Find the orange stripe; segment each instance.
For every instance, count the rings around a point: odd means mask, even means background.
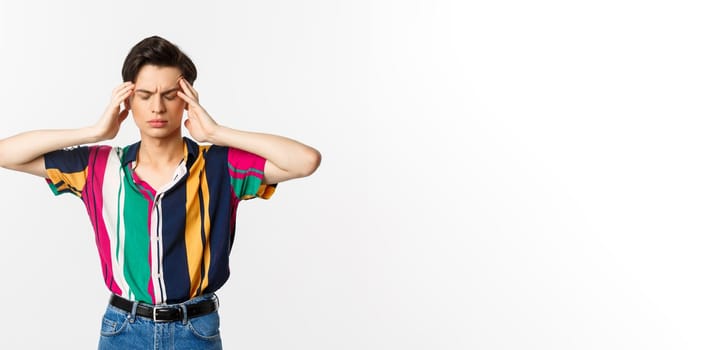
[[[197,296],[197,291],[201,283],[201,262],[203,251],[201,238],[199,234],[201,230],[200,205],[199,199],[197,195],[199,187],[199,173],[203,168],[203,160],[199,159],[190,170],[186,182],[186,191],[187,195],[186,204],[186,216],[185,239],[190,288],[189,294],[190,298]]]
[[[210,227],[209,204],[210,197],[207,179],[204,171],[204,175],[200,184],[202,193],[204,208],[203,213],[204,211],[204,234],[206,243],[204,251],[204,278],[202,282],[201,290],[205,290],[207,288],[209,281],[210,259],[211,255],[210,248],[211,247],[210,240]]]
[[[264,199],[270,199],[271,197],[274,193],[276,188],[276,184],[269,185],[263,184],[261,184],[259,189],[257,193],[257,197]]]
[[[60,186],[57,190],[60,191],[68,190],[69,189],[79,196],[81,195],[81,191],[84,189],[86,181],[86,170],[70,173],[62,173],[59,169],[51,168],[46,171],[49,178],[54,184],[62,181],[66,183]]]

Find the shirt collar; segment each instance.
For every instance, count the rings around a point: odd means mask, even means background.
[[[194,141],[186,137],[183,137],[186,146],[184,149],[185,152],[184,157],[186,161],[187,167],[194,163],[198,156],[199,148],[198,144]],[[122,165],[125,166],[129,163],[136,161],[141,142],[139,141],[130,145],[125,148],[122,160]]]

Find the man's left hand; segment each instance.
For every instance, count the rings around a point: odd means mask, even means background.
[[[184,124],[184,125],[189,131],[191,136],[198,142],[209,142],[213,143],[212,137],[219,126],[211,117],[199,103],[198,92],[181,76],[178,83],[183,91],[177,91],[177,95],[183,99],[187,104],[186,108],[188,112],[188,117]]]

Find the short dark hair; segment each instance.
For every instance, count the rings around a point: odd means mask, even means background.
[[[195,66],[191,59],[174,44],[165,39],[158,36],[151,36],[140,41],[132,48],[126,57],[122,69],[122,75],[123,81],[135,81],[140,70],[143,66],[149,64],[164,67],[175,67],[179,69],[184,77],[189,83],[193,84],[197,76],[197,71]]]

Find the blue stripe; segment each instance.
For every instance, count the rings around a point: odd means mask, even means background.
[[[207,153],[206,176],[209,189],[209,211],[213,216],[209,241],[210,249],[210,255],[209,280],[207,288],[204,292],[216,291],[225,283],[229,276],[229,257],[234,235],[234,223],[236,219],[232,205],[235,196],[232,191],[231,180],[228,170],[224,165],[228,163],[228,147],[211,146]]]
[[[57,169],[64,173],[73,173],[83,171],[85,170],[88,164],[89,156],[89,147],[84,146],[74,148],[58,150],[50,152],[44,155],[45,169]]]
[[[173,188],[165,193],[161,202],[163,223],[162,230],[164,258],[162,266],[165,284],[166,300],[167,303],[179,303],[187,300],[189,296],[190,284],[185,236],[186,226],[186,206],[187,196],[185,183],[186,179],[189,175],[187,173]]]

